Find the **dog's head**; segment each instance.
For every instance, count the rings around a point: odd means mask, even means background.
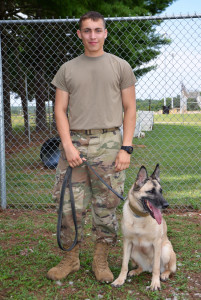
[[[162,220],[161,209],[167,208],[169,205],[162,195],[162,189],[160,183],[160,173],[159,164],[157,164],[155,169],[152,175],[149,178],[148,176],[146,168],[142,166],[139,171],[135,182],[130,191],[130,192],[131,197],[129,197],[130,201],[133,206],[135,204],[131,202],[135,199],[136,201],[137,199],[137,205],[143,212],[147,212],[156,220],[158,224],[161,224]],[[134,197],[131,196],[133,195]]]

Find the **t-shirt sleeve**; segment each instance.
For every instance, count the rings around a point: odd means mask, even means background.
[[[121,90],[125,89],[133,85],[135,85],[136,81],[136,78],[130,65],[125,61],[124,60],[124,64],[122,68],[121,80],[120,84]]]
[[[57,72],[53,79],[51,83],[52,84],[57,88],[58,88],[67,92],[69,92],[68,81],[67,79],[66,81],[66,66],[64,63]]]

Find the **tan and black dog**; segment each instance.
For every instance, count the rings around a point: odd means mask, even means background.
[[[124,205],[122,222],[123,244],[123,257],[122,268],[119,277],[111,284],[116,287],[123,285],[127,277],[127,272],[129,276],[137,275],[144,271],[152,272],[152,277],[151,284],[149,288],[154,291],[160,289],[160,280],[165,281],[169,278],[170,274],[176,272],[176,256],[171,243],[167,236],[167,226],[165,220],[162,218],[161,209],[166,208],[168,204],[162,195],[162,190],[159,177],[160,174],[159,165],[157,165],[152,175],[149,178],[146,169],[143,165],[139,170],[136,181],[131,188],[128,194],[128,198]],[[128,264],[130,259],[136,268],[132,270],[128,273]]]

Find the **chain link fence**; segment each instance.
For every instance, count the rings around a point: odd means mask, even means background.
[[[201,187],[201,16],[196,15],[188,16],[124,17],[106,18],[108,37],[105,43],[105,50],[126,59],[132,67],[137,78],[136,88],[138,117],[133,141],[134,149],[131,165],[127,173],[125,188],[125,195],[132,184],[141,165],[145,165],[151,174],[156,164],[160,164],[162,185],[164,194],[172,209],[188,210],[195,209],[200,209]],[[83,46],[77,36],[78,19],[67,19],[65,20],[46,20],[0,21],[0,113],[1,191],[2,207],[13,207],[19,209],[46,209],[54,207],[51,194],[54,185],[55,169],[59,155],[58,148],[59,140],[54,121],[54,103],[55,91],[50,83],[61,64],[83,53]]]

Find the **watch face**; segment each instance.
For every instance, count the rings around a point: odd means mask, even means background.
[[[126,147],[128,148],[127,151],[128,153],[132,154],[133,150],[133,147],[129,146],[130,147]]]

